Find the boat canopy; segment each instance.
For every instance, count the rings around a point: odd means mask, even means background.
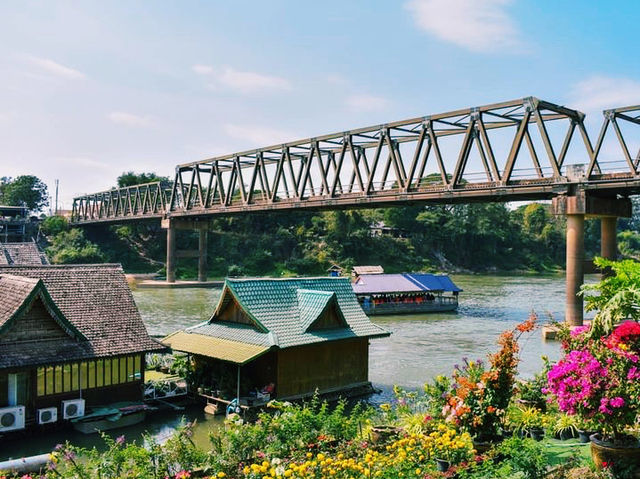
[[[440,275],[424,273],[405,273],[401,274],[382,274],[360,275],[353,285],[354,292],[359,295],[370,294],[412,293],[429,292],[435,293],[446,292],[461,292],[462,290],[446,275]]]

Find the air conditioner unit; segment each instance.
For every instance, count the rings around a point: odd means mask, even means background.
[[[38,424],[44,424],[57,422],[57,411],[58,413],[57,407],[52,407],[48,408],[37,409],[38,420]]]
[[[63,419],[70,419],[84,416],[85,412],[85,399],[76,399],[70,400],[62,401],[62,405]]]
[[[0,409],[0,432],[3,432],[15,430],[24,429],[25,425],[25,406],[14,406]]]

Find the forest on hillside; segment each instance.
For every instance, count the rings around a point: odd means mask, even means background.
[[[477,203],[461,205],[412,205],[387,208],[317,212],[311,211],[252,213],[211,219],[208,247],[208,277],[252,275],[278,276],[323,274],[334,263],[349,271],[353,265],[380,264],[389,272],[418,271],[552,271],[564,266],[565,218],[551,215],[550,204],[530,203],[515,207],[502,203]],[[164,272],[166,233],[158,223],[139,223],[116,226],[94,226],[81,229],[69,228],[64,219],[52,217],[43,222],[42,231],[47,239],[47,252],[54,263],[104,262],[121,262],[127,272]],[[619,220],[619,246],[622,254],[629,257],[640,257],[640,200],[634,198],[634,218]],[[585,243],[588,257],[599,254],[600,222],[590,219],[586,222]],[[164,179],[150,173],[139,175],[129,172],[119,176],[119,186]],[[198,232],[178,231],[178,249],[198,249]],[[178,278],[196,277],[197,259],[181,258],[178,264]]]

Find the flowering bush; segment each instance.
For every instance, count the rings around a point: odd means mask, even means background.
[[[591,337],[587,327],[566,335],[562,345],[566,355],[552,367],[548,374],[548,386],[546,390],[556,399],[560,410],[570,415],[576,415],[593,424],[599,424],[604,434],[618,440],[625,427],[633,425],[636,420],[640,403],[640,325],[634,321],[626,321],[615,328],[609,335],[596,338]]]
[[[450,390],[444,393],[445,404],[442,411],[445,420],[457,425],[479,439],[495,437],[498,433],[498,429],[513,393],[519,357],[519,349],[518,340],[521,334],[532,331],[538,318],[533,313],[527,321],[518,325],[515,329],[504,332],[498,339],[498,343],[501,347],[499,351],[490,355],[488,368],[482,361],[469,361],[465,359],[462,367],[456,366],[452,379]]]

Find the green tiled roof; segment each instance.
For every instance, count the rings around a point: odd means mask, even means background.
[[[298,289],[297,294],[299,317],[302,329],[302,331],[306,332],[315,320],[319,317],[329,304],[335,297],[335,293],[327,291],[319,291],[303,289]]]
[[[360,306],[347,278],[320,277],[315,278],[259,279],[227,279],[218,305],[211,319],[206,322],[188,329],[185,333],[203,335],[262,346],[285,348],[320,342],[360,337],[384,337],[390,335],[387,331],[371,322]],[[334,303],[347,326],[340,328],[313,330],[307,330],[329,305]],[[247,315],[258,327],[218,320],[218,315],[234,298]]]

